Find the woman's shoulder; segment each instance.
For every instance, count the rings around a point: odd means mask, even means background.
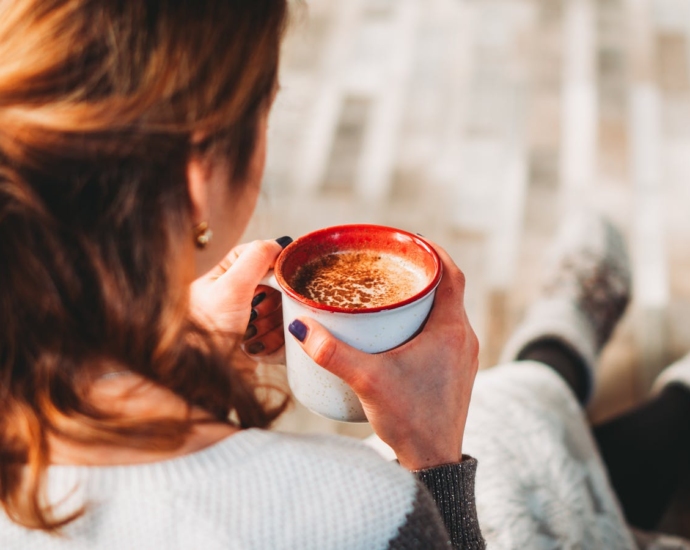
[[[167,480],[175,480],[174,487],[180,490],[186,486],[197,487],[206,480],[216,483],[226,481],[235,482],[239,479],[255,476],[262,478],[295,479],[302,475],[313,477],[321,474],[335,480],[347,477],[352,481],[412,485],[414,477],[395,463],[387,461],[360,440],[336,435],[308,435],[283,433],[258,429],[247,429],[236,433],[198,451],[182,456],[156,462],[122,466],[89,467],[69,466],[53,466],[49,468],[49,477],[52,481],[71,486],[78,482],[84,482],[87,489],[98,494],[120,493],[124,490],[149,493],[170,488]]]
[[[236,434],[225,441],[228,451],[234,452],[237,447],[242,447],[248,460],[243,464],[245,468],[260,468],[270,463],[274,468],[285,469],[287,475],[295,475],[299,472],[307,469],[313,473],[319,469],[334,475],[340,472],[351,477],[374,477],[388,479],[397,484],[407,482],[412,485],[415,478],[397,464],[385,460],[375,451],[359,439],[329,434],[293,434],[253,429]]]
[[[379,461],[382,460],[381,456],[361,440],[356,438],[332,434],[300,434],[258,429],[250,429],[236,433],[234,442],[239,442],[242,438],[257,448],[265,448],[274,447],[299,453],[307,450],[314,452],[328,454],[346,451],[354,456],[361,458],[365,457]],[[233,442],[233,438],[228,438],[226,442]]]
[[[151,539],[153,525],[157,533],[167,525],[174,525],[176,536],[189,536],[218,542],[222,547],[289,548],[387,548],[414,509],[418,491],[414,476],[395,463],[388,462],[359,440],[331,435],[296,435],[251,429],[239,432],[196,453],[156,463],[115,467],[50,467],[51,495],[59,500],[70,494],[77,504],[87,502],[98,506],[100,519],[99,536],[108,540],[111,535],[136,542]],[[93,511],[87,509],[87,513],[69,528],[76,537],[94,521]],[[17,541],[24,541],[27,533],[19,529]]]
[[[416,479],[396,463],[388,462],[359,440],[331,435],[294,435],[248,429],[229,438],[218,447],[222,453],[224,445],[230,453],[223,473],[207,480],[205,488],[198,484],[189,491],[217,493],[215,513],[227,523],[228,516],[232,515],[232,532],[241,537],[261,537],[261,547],[282,548],[385,548],[388,541],[392,539],[413,509],[417,492]],[[237,447],[243,447],[243,458],[238,461],[236,453]],[[266,527],[265,517],[273,518],[270,528]],[[292,537],[289,544],[282,538],[287,532]]]

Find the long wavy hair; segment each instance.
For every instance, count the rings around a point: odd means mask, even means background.
[[[225,423],[231,415],[240,427],[267,427],[286,405],[270,406],[259,396],[257,381],[241,368],[230,368],[231,351],[216,344],[218,338],[189,318],[189,289],[180,283],[179,268],[184,242],[191,242],[193,224],[185,170],[191,155],[221,155],[232,166],[232,185],[242,185],[255,146],[258,122],[276,87],[280,43],[286,18],[287,0],[0,0],[0,501],[8,516],[23,526],[55,532],[82,512],[65,518],[54,517],[44,498],[44,477],[50,460],[48,442],[50,435],[81,443],[164,449],[178,448],[192,428],[191,421],[133,421],[104,414],[86,399],[96,365],[118,364],[169,390]],[[200,143],[192,143],[199,134],[207,137]]]

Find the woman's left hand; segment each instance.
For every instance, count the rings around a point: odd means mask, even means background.
[[[250,356],[259,359],[263,362],[282,362],[284,342],[282,316],[281,295],[277,290],[259,284],[273,266],[283,247],[274,240],[255,241],[237,246],[212,270],[193,282],[191,290],[191,308],[194,315],[211,329],[225,333],[243,335],[242,349]]]

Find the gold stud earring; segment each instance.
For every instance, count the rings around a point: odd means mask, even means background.
[[[213,236],[213,232],[209,227],[207,222],[202,222],[194,227],[194,232],[195,244],[197,248],[201,250],[205,248],[208,244]]]

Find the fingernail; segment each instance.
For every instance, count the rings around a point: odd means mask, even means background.
[[[262,352],[265,348],[264,344],[261,342],[255,342],[251,344],[246,348],[247,353],[252,354],[257,354]]]
[[[292,238],[288,236],[284,236],[277,239],[276,240],[276,241],[283,249],[293,242]]]
[[[304,342],[308,330],[306,325],[299,320],[295,319],[296,320],[292,321],[288,327],[289,332],[297,339],[301,342]]]
[[[250,323],[254,321],[258,316],[258,312],[254,309],[252,309],[251,312],[249,321]]]
[[[251,307],[253,308],[257,306],[264,300],[266,296],[266,292],[262,292],[254,296],[254,297],[251,303]]]
[[[244,342],[245,341],[253,337],[257,334],[257,329],[255,325],[249,324],[243,338]]]

